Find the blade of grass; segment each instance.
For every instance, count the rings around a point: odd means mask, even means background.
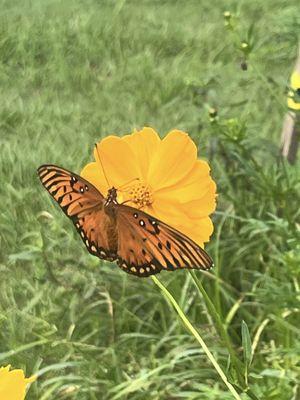
[[[228,380],[225,374],[202,338],[198,332],[191,323],[182,310],[172,295],[167,289],[160,281],[156,276],[151,276],[153,281],[160,289],[165,296],[170,302],[176,311],[186,327],[191,333],[195,338],[201,346],[208,358],[211,362],[214,367],[224,383],[227,387],[230,392],[236,400],[241,400],[241,398],[235,389]]]
[[[202,284],[195,274],[195,271],[189,271],[196,286],[199,292],[203,298],[205,302],[207,308],[214,321],[216,330],[227,349],[230,355],[231,361],[235,369],[239,383],[243,388],[245,385],[244,379],[241,373],[242,369],[242,364],[237,357],[229,336],[227,331],[224,326],[216,309],[214,305],[207,294]]]

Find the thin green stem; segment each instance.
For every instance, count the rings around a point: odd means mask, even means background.
[[[191,323],[186,316],[172,295],[167,289],[159,280],[156,276],[152,276],[152,279],[154,282],[160,289],[165,296],[170,302],[176,311],[186,327],[189,330],[199,343],[221,378],[227,387],[230,392],[236,400],[242,400],[241,398],[233,386],[231,385],[222,369],[218,363],[202,338],[198,332]]]
[[[227,218],[226,214],[223,215],[225,216],[222,216],[221,220],[218,225],[218,228],[216,236],[216,244],[215,265],[215,274],[217,278],[220,278],[219,254],[219,248],[221,232],[224,224]],[[217,308],[219,312],[219,314],[221,313],[221,309],[220,290],[220,280],[216,278],[215,284],[215,288],[216,300]],[[193,280],[194,280],[193,274],[192,276]]]
[[[234,366],[238,379],[240,386],[244,386],[245,384],[242,373],[241,374],[242,368],[242,364],[237,357],[231,341],[227,331],[224,326],[218,313],[214,305],[207,294],[201,282],[197,277],[194,271],[189,271],[196,286],[203,297],[207,308],[215,323],[215,327],[217,332],[227,348],[228,352],[229,352],[231,361]]]

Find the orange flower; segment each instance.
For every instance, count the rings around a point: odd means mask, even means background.
[[[84,178],[89,181],[105,196],[111,186],[118,188],[118,201],[139,208],[161,220],[185,234],[203,247],[203,243],[208,241],[213,231],[213,225],[209,216],[215,209],[216,186],[210,175],[210,169],[207,162],[197,159],[197,147],[187,133],[177,130],[170,131],[162,140],[152,128],[146,127],[140,131],[136,131],[121,138],[116,136],[109,136],[99,142],[94,151],[95,162],[90,163],[85,166],[81,173]],[[109,185],[106,180],[106,175]]]
[[[22,400],[25,398],[26,388],[29,383],[34,382],[37,377],[33,376],[29,378],[25,378],[23,370],[19,369],[9,371],[10,366],[0,367],[0,400]]]

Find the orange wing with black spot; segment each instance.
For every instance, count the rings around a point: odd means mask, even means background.
[[[63,211],[73,222],[77,230],[90,253],[103,259],[113,261],[116,257],[117,242],[110,236],[106,233],[112,231],[111,221],[103,210],[104,204],[104,198],[100,192],[89,182],[78,175],[65,169],[52,165],[42,165],[38,170],[38,174],[42,184],[59,205]]]
[[[212,258],[199,246],[193,241],[183,234],[168,225],[141,211],[131,207],[123,205],[117,205],[117,211],[118,253],[118,265],[126,272],[142,277],[146,277],[150,275],[159,273],[162,270],[173,271],[177,269],[185,268],[207,270],[213,266]]]

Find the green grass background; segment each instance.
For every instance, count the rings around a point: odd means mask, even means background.
[[[298,0],[264,0],[245,1],[206,0],[192,1],[0,0],[0,7],[0,252],[0,364],[23,368],[27,376],[38,371],[40,376],[27,395],[28,400],[71,399],[228,400],[232,397],[195,341],[187,332],[150,279],[139,279],[126,275],[113,264],[101,262],[88,254],[71,224],[52,202],[38,181],[35,169],[42,163],[56,163],[77,172],[91,159],[94,142],[110,133],[123,134],[145,125],[152,126],[163,135],[174,127],[188,131],[198,145],[200,157],[208,159],[218,186],[218,209],[214,216],[215,232],[207,248],[217,265],[211,275],[198,274],[228,330],[242,361],[241,324],[245,319],[252,339],[261,330],[250,371],[249,384],[259,399],[296,400],[300,398],[299,237],[300,165],[289,166],[278,157],[280,132],[286,108],[286,86],[294,63],[300,29],[300,9]],[[215,331],[211,319],[185,270],[160,276],[205,339],[209,347],[225,370],[229,358]],[[241,69],[242,54],[238,40],[250,40],[251,48],[247,72]],[[237,36],[224,27],[223,13],[226,9],[234,13]],[[218,120],[211,124],[208,112],[209,106],[218,108]],[[53,217],[41,215],[45,210]]]

